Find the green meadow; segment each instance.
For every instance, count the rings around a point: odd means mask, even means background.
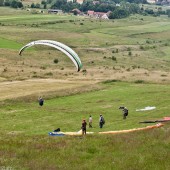
[[[1,142],[0,148],[1,152],[1,165],[13,167],[15,169],[126,169],[170,169],[168,161],[170,148],[169,145],[170,140],[169,135],[169,122],[159,129],[151,129],[147,131],[142,131],[125,134],[110,135],[98,134],[98,132],[105,131],[120,130],[144,127],[154,124],[143,124],[138,122],[146,120],[160,120],[169,115],[170,89],[170,85],[145,84],[118,82],[114,82],[107,83],[100,83],[101,89],[80,94],[49,99],[46,100],[44,106],[40,108],[37,102],[15,101],[7,101],[1,103],[1,122],[0,126]],[[87,132],[94,132],[94,134],[83,136],[64,136],[60,137],[56,136],[50,136],[47,134],[60,126],[61,132],[76,132],[80,130],[82,118],[88,120],[90,113],[93,118],[93,128],[87,128]],[[126,120],[122,120],[122,112],[117,108],[125,104],[128,106],[129,114]],[[104,116],[106,123],[102,129],[100,129],[98,123],[100,113]],[[148,106],[155,106],[156,110],[137,112],[136,110]]]
[[[170,23],[170,19],[166,16],[155,17],[147,16],[135,15],[125,19],[104,21],[89,18],[81,16],[74,16],[66,14],[60,15],[50,15],[46,12],[41,14],[34,11],[18,10],[0,7],[0,88],[1,93],[0,100],[0,169],[23,170],[90,170],[94,169],[99,170],[169,170],[170,166],[169,162],[170,156],[170,122],[162,123],[165,125],[160,128],[121,134],[99,134],[99,132],[125,130],[145,127],[154,125],[157,123],[149,123],[145,124],[138,122],[149,120],[161,120],[165,117],[170,117],[170,111],[169,107],[170,99]],[[83,64],[83,69],[79,72],[75,72],[75,68],[68,58],[60,52],[51,48],[38,46],[33,47],[23,53],[22,57],[18,56],[19,49],[24,45],[32,41],[41,39],[47,39],[61,42],[69,46],[78,53]],[[86,119],[88,123],[89,114],[93,116],[93,128],[87,127],[87,131],[95,133],[84,136],[49,136],[48,133],[58,128],[63,132],[78,132],[81,128],[82,119]],[[122,111],[118,108],[125,105],[129,110],[129,114],[126,120],[123,120]],[[99,128],[99,116],[101,113],[104,117],[106,122],[102,129]],[[149,111],[137,112],[136,109],[142,109],[148,106],[154,106],[157,108]],[[40,107],[37,100],[40,95],[45,99],[44,106]],[[59,63],[53,63],[54,59],[58,59]],[[4,94],[5,89],[8,93]],[[59,81],[54,83],[53,80]]]

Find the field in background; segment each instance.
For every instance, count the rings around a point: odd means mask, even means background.
[[[165,17],[132,16],[127,19],[109,21],[105,21],[73,16],[65,14],[61,15],[33,14],[29,11],[21,10],[16,10],[5,14],[3,12],[7,8],[1,8],[0,13],[4,14],[0,18],[0,26],[1,30],[0,41],[1,54],[0,73],[1,80],[24,80],[32,78],[83,79],[93,80],[116,79],[128,81],[132,81],[141,80],[162,83],[169,83],[170,79],[169,70],[170,66],[169,57],[169,48],[170,44],[169,40],[170,34],[170,26],[169,18]],[[41,39],[47,39],[59,41],[71,47],[77,52],[81,59],[83,64],[83,69],[80,73],[76,73],[72,62],[65,55],[58,51],[47,47],[37,46],[25,51],[22,57],[18,56],[19,49],[24,45],[32,41]],[[56,65],[53,61],[56,59],[60,60]]]
[[[59,169],[64,170],[70,169],[79,170],[88,170],[95,169],[99,170],[108,169],[113,169],[120,170],[124,169],[133,170],[169,170],[170,148],[169,123],[166,123],[162,128],[154,129],[148,131],[117,135],[98,135],[99,131],[119,130],[142,127],[154,124],[139,124],[139,121],[161,119],[166,116],[170,116],[169,104],[170,100],[170,52],[169,48],[170,44],[170,19],[166,17],[155,17],[135,15],[125,19],[110,21],[105,21],[67,15],[61,15],[35,14],[35,11],[17,10],[6,8],[0,8],[0,119],[0,169],[5,168],[28,170],[28,169],[45,170]],[[46,39],[59,41],[71,47],[77,52],[81,59],[83,64],[83,68],[80,72],[76,72],[76,69],[72,62],[66,56],[60,52],[51,48],[40,46],[33,47],[25,51],[22,56],[18,56],[19,48],[33,40]],[[88,130],[96,133],[85,137],[54,137],[48,136],[48,132],[60,127],[62,132],[71,131],[75,132],[80,130],[82,119],[87,119],[91,113],[93,120],[93,128]],[[128,106],[129,114],[127,120],[123,120],[121,110],[117,109],[122,105]],[[103,129],[99,129],[98,124],[99,114],[103,114],[105,118],[106,122]],[[148,106],[156,106],[155,110],[144,112],[136,112],[136,109],[140,109]],[[45,104],[41,109],[38,105],[37,98],[42,95],[45,99]],[[59,63],[54,63],[54,59],[58,59]]]

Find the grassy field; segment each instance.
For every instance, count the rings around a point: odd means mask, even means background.
[[[169,48],[170,44],[170,20],[167,16],[156,17],[133,15],[126,19],[105,21],[67,15],[61,15],[35,14],[35,11],[17,10],[0,7],[0,14],[0,125],[0,170],[10,168],[13,170],[47,170],[65,170],[69,169],[80,170],[89,170],[94,169],[105,170],[169,170],[170,149],[169,145],[170,141],[169,135],[170,131],[169,121],[162,128],[125,134],[109,135],[99,135],[98,132],[103,131],[131,129],[145,127],[152,124],[141,124],[140,121],[151,120],[158,120],[170,115],[169,105],[170,101],[170,52]],[[61,52],[48,47],[40,46],[33,47],[25,51],[22,56],[18,56],[19,48],[33,40],[46,39],[59,41],[73,48],[79,55],[83,64],[83,70],[77,73],[73,63]],[[94,132],[94,135],[53,137],[47,134],[60,126],[62,132],[76,132],[80,130],[82,118],[88,120],[90,113],[93,118],[93,128],[86,131]],[[127,106],[129,110],[129,115],[127,119],[123,121],[121,110],[117,109],[123,105]],[[100,113],[104,115],[106,122],[103,129],[99,129],[98,121]],[[147,106],[155,106],[156,110],[141,112],[136,112],[136,109],[141,109]],[[38,96],[43,96],[45,99],[44,107],[40,108],[37,101]],[[54,63],[54,59],[58,59],[58,64]]]
[[[110,21],[102,21],[93,19],[89,19],[85,17],[78,17],[65,14],[63,15],[34,14],[33,15],[30,11],[9,9],[9,14],[7,8],[0,8],[0,14],[3,13],[0,17],[0,24],[1,32],[0,36],[1,60],[7,62],[1,62],[1,71],[0,78],[8,80],[21,80],[31,78],[60,78],[65,79],[70,78],[97,79],[117,79],[129,81],[134,81],[140,79],[148,81],[163,83],[169,83],[170,79],[169,70],[170,66],[169,57],[169,51],[170,41],[169,43],[170,29],[169,19],[165,16],[157,17],[143,16],[135,15],[126,19]],[[59,41],[73,48],[79,55],[84,65],[83,69],[87,71],[85,75],[83,71],[79,74],[75,73],[73,65],[68,58],[60,52],[53,49],[45,48],[41,46],[37,46],[25,51],[23,57],[18,56],[19,49],[24,45],[32,41],[41,39],[47,39]],[[53,61],[54,59],[58,59],[59,63],[54,65]]]
[[[126,169],[158,169],[170,169],[168,161],[170,157],[169,153],[170,149],[169,144],[170,140],[169,135],[169,123],[166,123],[162,128],[153,130],[117,135],[99,135],[98,132],[102,131],[117,130],[144,127],[154,124],[140,124],[139,121],[161,119],[165,116],[169,116],[170,85],[142,84],[136,84],[120,82],[114,82],[112,83],[100,84],[102,90],[97,90],[89,92],[45,100],[45,104],[41,109],[38,105],[37,101],[33,102],[20,101],[10,101],[0,102],[4,106],[0,108],[1,115],[0,134],[1,166],[9,166],[15,169]],[[85,118],[87,121],[90,114],[93,116],[93,129],[86,128],[95,134],[84,137],[69,136],[57,137],[48,136],[48,132],[60,127],[62,132],[76,132],[80,130],[81,124],[81,120]],[[127,120],[123,120],[121,110],[118,109],[120,105],[128,105],[129,113]],[[98,125],[99,114],[103,114],[106,121],[103,129],[100,129]],[[136,112],[136,109],[144,108],[146,106],[156,106],[156,110],[143,112]]]

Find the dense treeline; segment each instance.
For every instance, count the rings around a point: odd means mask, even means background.
[[[138,5],[142,3],[144,4],[148,2],[145,0],[111,0],[105,1],[107,0],[93,1],[85,1],[81,4],[76,3],[76,1],[71,2],[67,2],[67,0],[49,0],[45,1],[43,0],[42,3],[43,4],[45,5],[50,4],[52,9],[60,9],[64,11],[65,12],[69,12],[74,9],[76,9],[76,8],[85,13],[89,10],[92,10],[96,12],[106,12],[110,11],[109,19],[122,18],[127,17],[132,14],[152,15],[154,16],[165,15],[170,15],[168,9],[167,11],[163,11],[159,8],[155,11],[152,9],[144,9],[143,6],[141,7]]]
[[[89,10],[93,10],[99,12],[103,12],[114,11],[119,5],[120,3],[121,8],[125,8],[126,5],[132,9],[133,8],[135,8],[136,11],[136,7],[139,8],[137,4],[135,3],[131,3],[123,1],[122,2],[119,0],[114,1],[102,2],[95,3],[92,1],[85,1],[84,3],[80,4],[79,4],[75,2],[67,2],[67,0],[60,0],[50,1],[50,0],[46,2],[51,4],[51,8],[54,8],[63,10],[64,12],[68,12],[75,8],[78,8],[80,11],[85,12]],[[42,1],[43,3],[45,2],[43,1]]]
[[[17,0],[0,0],[0,6],[9,6],[13,8],[22,8],[23,6],[22,2]]]
[[[121,18],[129,16],[130,14],[139,13],[141,12],[139,5],[135,3],[124,2],[123,0],[121,3],[120,0],[116,0],[116,2],[113,1],[103,2],[94,3],[93,1],[85,1],[84,3],[80,4],[79,4],[75,2],[68,2],[65,0],[56,0],[55,2],[53,1],[54,2],[47,1],[47,3],[52,3],[51,8],[56,9],[60,9],[64,11],[65,12],[69,12],[74,9],[76,8],[85,13],[89,10],[92,10],[96,12],[106,12],[111,11],[110,16],[108,16],[112,19],[117,18]],[[120,2],[120,4],[118,3]],[[44,1],[43,2],[44,4]]]

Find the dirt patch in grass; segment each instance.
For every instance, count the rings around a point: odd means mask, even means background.
[[[151,71],[139,69],[135,69],[130,71],[120,70],[111,70],[111,69],[100,71],[99,70],[94,68],[94,69],[89,70],[87,74],[82,76],[82,74],[73,75],[67,76],[69,78],[65,78],[64,73],[62,77],[62,74],[60,79],[55,79],[51,78],[45,79],[46,78],[41,79],[37,78],[35,79],[31,79],[20,81],[10,81],[0,82],[0,90],[1,94],[0,97],[0,101],[8,99],[13,99],[20,98],[28,96],[32,101],[32,98],[37,99],[37,97],[42,96],[54,97],[66,95],[76,94],[85,91],[94,90],[92,89],[100,88],[98,82],[101,82],[107,80],[116,80],[134,82],[141,82],[145,83],[146,82],[167,84],[170,83],[170,75],[168,72],[156,71]],[[167,76],[162,76],[162,75],[166,75]]]
[[[90,86],[95,84],[95,82],[83,81],[78,80],[74,81],[65,80],[47,79],[30,79],[28,80],[21,81],[1,82],[0,84],[0,88],[1,94],[0,99],[1,101],[7,99],[14,99],[29,96],[42,96],[63,95],[74,93],[77,93],[83,91],[84,88],[83,87],[88,85],[88,89],[92,89],[94,87]]]

